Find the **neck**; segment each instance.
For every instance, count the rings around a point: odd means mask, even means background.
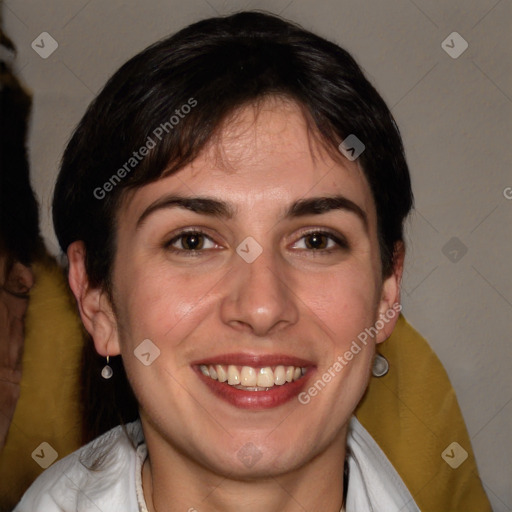
[[[146,439],[148,451],[153,456],[147,458],[143,466],[142,476],[144,495],[149,512],[212,512],[221,510],[225,512],[237,512],[242,509],[246,512],[302,512],[306,510],[310,512],[340,512],[343,500],[346,428],[342,435],[321,453],[317,454],[302,466],[287,473],[266,478],[244,479],[237,479],[235,475],[220,475],[198,464],[172,447],[168,450],[150,449],[151,440]]]

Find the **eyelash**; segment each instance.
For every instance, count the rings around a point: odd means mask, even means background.
[[[340,250],[348,251],[350,247],[345,237],[333,233],[324,229],[319,229],[315,230],[312,230],[302,233],[300,237],[294,245],[299,241],[309,236],[314,235],[326,236],[329,240],[334,242],[338,246],[325,249],[299,249],[302,251],[306,251],[314,253],[323,253],[329,254],[335,251]],[[177,242],[184,237],[188,235],[201,235],[215,244],[213,239],[203,231],[199,229],[189,229],[180,232],[166,243],[164,245],[165,249],[176,254],[191,256],[193,257],[198,256],[203,252],[213,249],[199,249],[195,250],[189,249],[180,249],[173,247],[173,244]]]
[[[337,246],[325,249],[300,249],[307,251],[317,253],[325,253],[329,254],[335,251],[343,250],[347,252],[350,248],[348,242],[344,236],[334,233],[328,230],[322,229],[314,229],[302,233],[298,240],[301,240],[309,236],[314,235],[326,236],[329,240],[334,242]]]

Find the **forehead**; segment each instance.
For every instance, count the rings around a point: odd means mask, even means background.
[[[226,120],[202,152],[194,161],[177,172],[133,191],[128,195],[121,208],[128,215],[135,215],[160,196],[173,192],[181,195],[216,197],[233,204],[235,212],[261,207],[270,215],[301,198],[342,194],[358,204],[367,214],[371,225],[375,216],[375,208],[373,198],[364,174],[357,161],[350,162],[341,155],[335,157],[322,145],[320,137],[309,125],[301,108],[294,102],[285,98],[271,97],[257,104],[249,105],[238,110]]]

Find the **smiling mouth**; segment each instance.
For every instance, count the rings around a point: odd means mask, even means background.
[[[221,383],[225,383],[234,388],[245,391],[268,391],[275,387],[282,386],[301,379],[307,372],[307,367],[289,366],[280,365],[274,366],[258,367],[214,364],[216,365],[208,365],[200,364],[199,369],[203,375]]]

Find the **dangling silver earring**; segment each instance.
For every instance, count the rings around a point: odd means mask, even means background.
[[[107,355],[106,357],[107,363],[103,368],[101,372],[101,376],[105,379],[109,379],[111,378],[113,374],[113,370],[112,369],[109,365],[109,356]]]
[[[372,372],[373,376],[377,377],[381,377],[387,374],[389,370],[389,364],[386,358],[380,354],[376,354],[373,365]]]

